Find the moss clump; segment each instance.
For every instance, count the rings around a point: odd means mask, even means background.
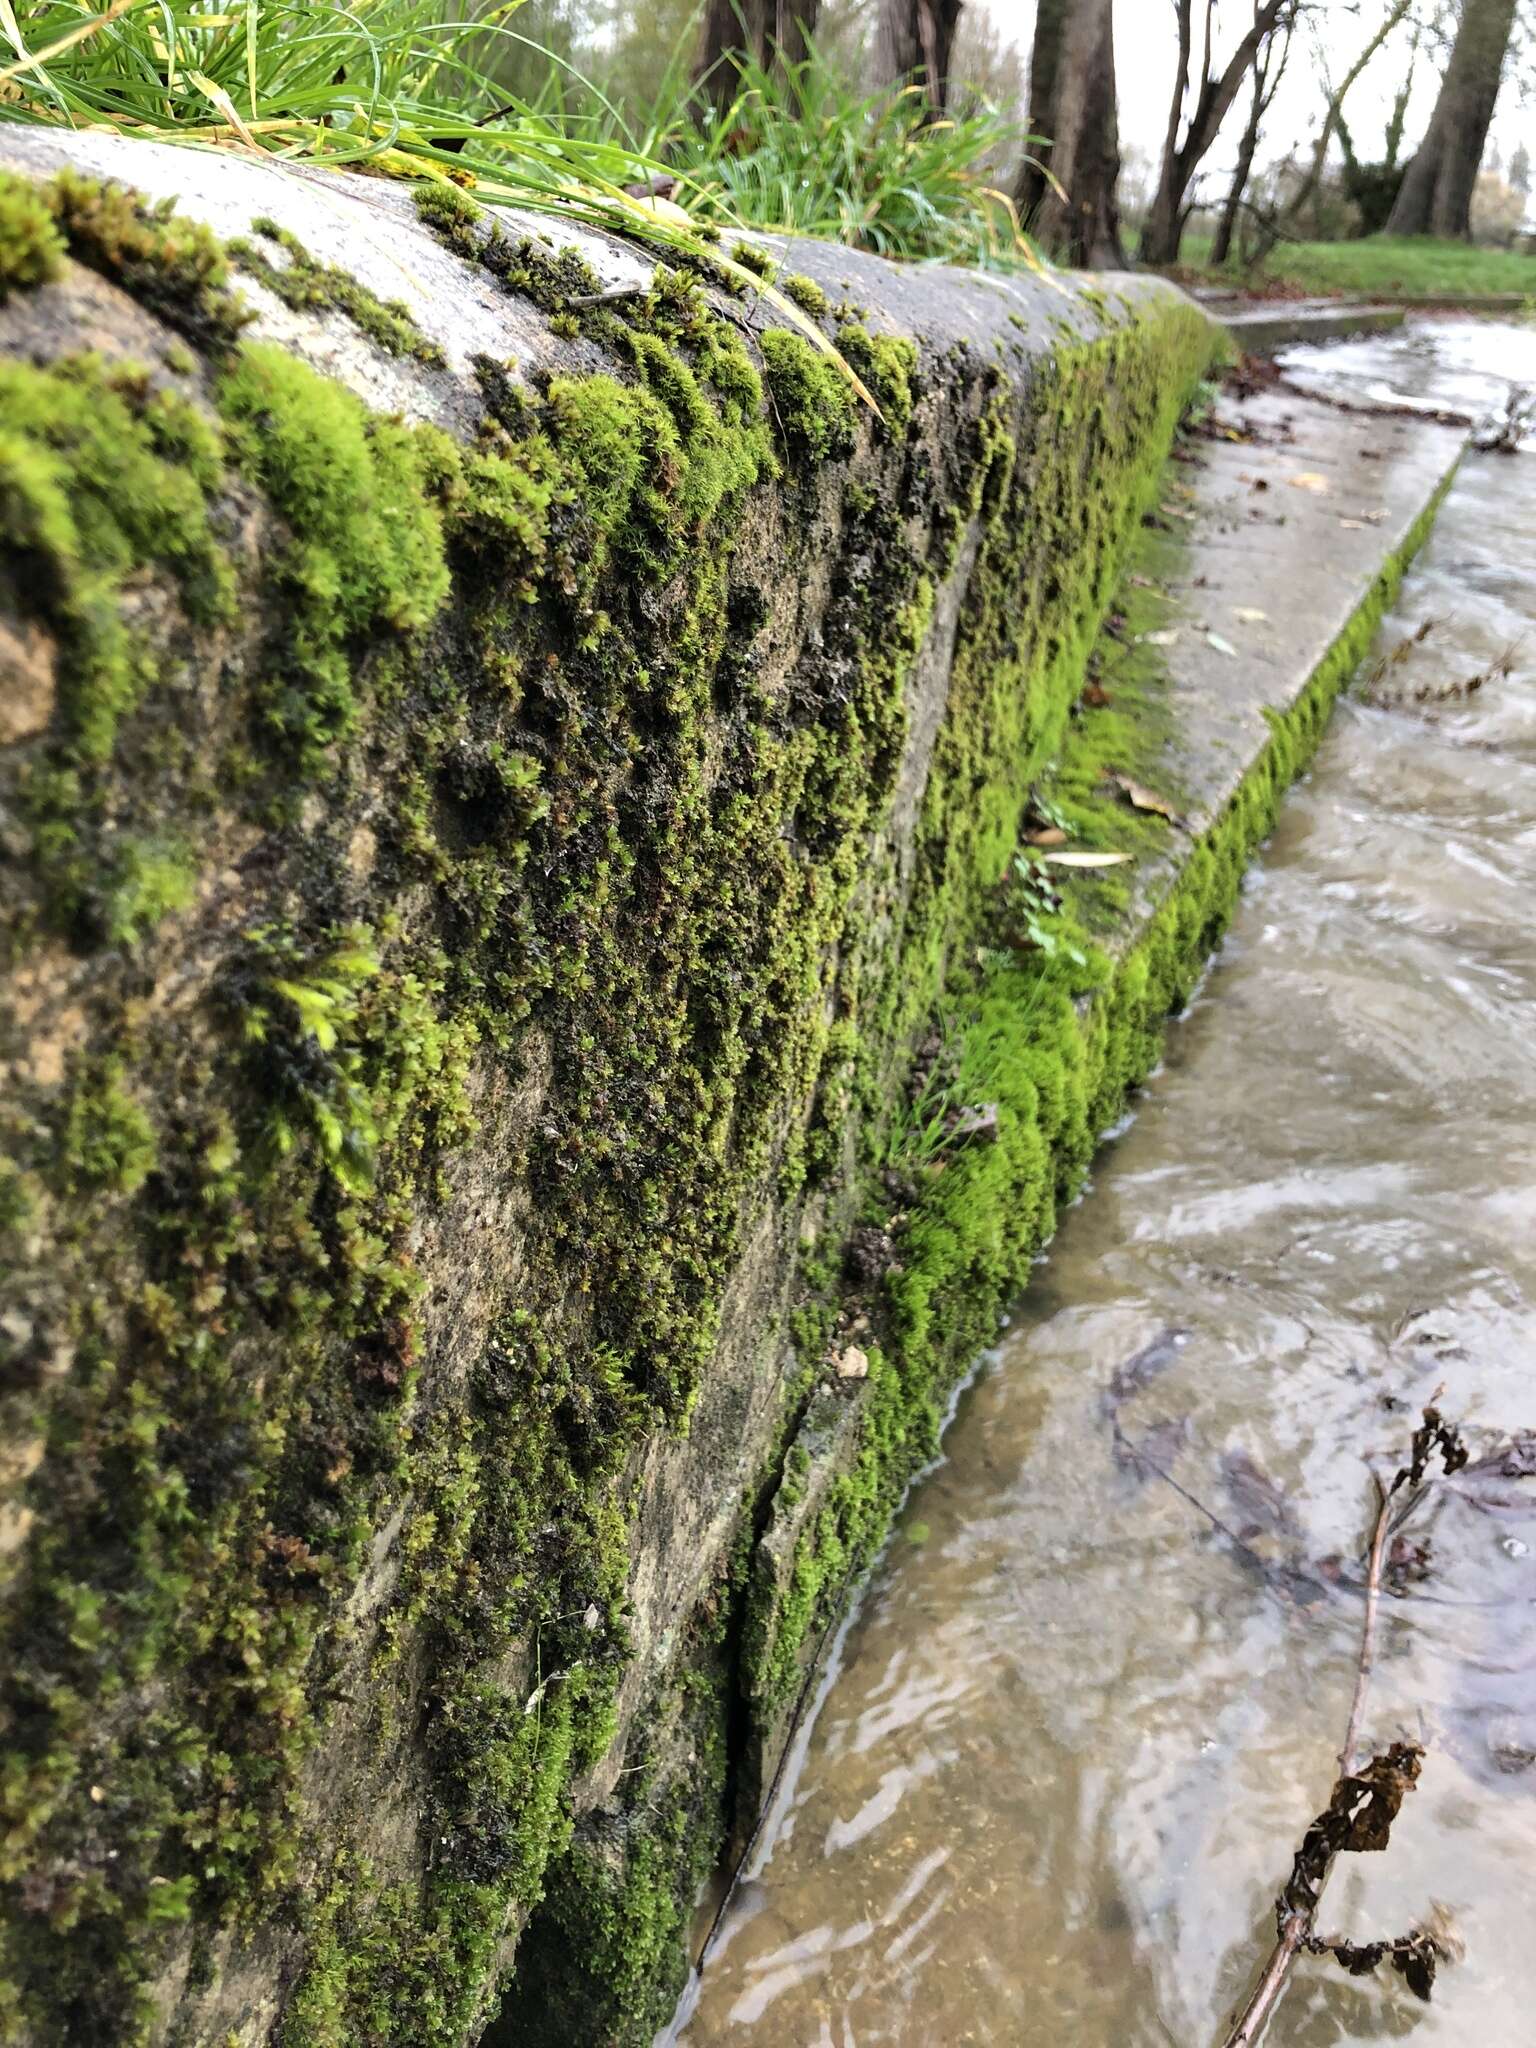
[[[233,458],[267,496],[293,536],[276,561],[275,581],[288,622],[263,688],[262,719],[311,773],[330,746],[352,728],[359,707],[350,650],[360,634],[383,626],[403,638],[420,632],[433,620],[449,590],[442,517],[434,490],[457,469],[457,451],[441,434],[373,417],[358,400],[273,345],[248,346],[225,373],[218,393]]]
[[[808,275],[791,272],[778,279],[778,288],[795,304],[812,318],[821,319],[828,315],[830,308],[828,299],[822,287]]]
[[[816,464],[852,452],[858,410],[855,395],[837,364],[798,334],[785,329],[769,329],[761,340],[772,412],[788,450],[802,462]]]
[[[739,241],[733,245],[730,253],[732,260],[742,268],[748,270],[764,281],[772,281],[776,276],[779,265],[770,252],[751,242]]]
[[[126,1196],[138,1192],[153,1169],[157,1152],[154,1128],[142,1106],[129,1093],[124,1082],[125,1064],[121,1058],[105,1057],[79,1068],[66,1094],[64,1115],[57,1150],[57,1172],[63,1192],[76,1195],[99,1191]]]
[[[253,315],[228,288],[229,264],[221,243],[206,226],[177,215],[173,199],[149,205],[128,188],[65,170],[41,189],[73,256],[110,278],[195,344],[217,354],[228,350]]]
[[[415,205],[419,217],[455,252],[471,260],[478,259],[483,239],[477,231],[486,211],[465,193],[452,184],[434,182],[419,189],[415,195]]]
[[[914,403],[913,382],[917,359],[914,344],[904,336],[873,336],[859,324],[841,326],[838,336],[838,350],[874,396],[883,418],[886,432],[899,439],[905,436],[910,422]]]
[[[44,902],[55,923],[130,938],[176,893],[163,855],[151,857],[148,843],[109,836],[103,774],[124,723],[145,697],[155,669],[144,643],[123,617],[120,594],[132,574],[153,569],[172,579],[189,619],[207,629],[230,619],[234,579],[210,518],[210,501],[223,475],[223,444],[217,428],[184,401],[155,387],[148,372],[83,356],[46,369],[11,360],[0,364],[0,497],[22,594],[33,619],[58,649],[56,697],[45,747],[28,762],[18,794],[44,881]]]
[[[229,243],[225,254],[295,311],[340,311],[369,339],[388,354],[413,360],[427,367],[443,367],[446,359],[440,347],[425,336],[406,306],[397,301],[381,299],[346,271],[317,261],[295,234],[266,217],[252,221],[252,233],[285,253],[288,262],[279,264],[262,248],[245,240]]]
[[[14,291],[30,289],[54,279],[60,272],[66,245],[44,197],[31,182],[9,173],[0,173],[0,304]]]

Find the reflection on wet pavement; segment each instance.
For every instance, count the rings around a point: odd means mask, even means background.
[[[1365,1452],[1395,1461],[1417,1409],[1443,1381],[1446,1405],[1483,1436],[1536,1422],[1536,695],[1536,459],[1472,458],[1381,639],[1387,647],[1435,616],[1414,677],[1453,682],[1528,636],[1509,674],[1468,699],[1403,710],[1349,702],[1252,878],[1228,943],[1132,1120],[1102,1153],[1091,1195],[1069,1215],[999,1349],[961,1403],[941,1465],[913,1493],[891,1548],[838,1650],[836,1673],[778,1817],[669,2038],[693,2048],[875,2048],[876,2043],[1213,2048],[1272,1931],[1272,1902],[1301,1827],[1327,1794],[1353,1683],[1361,1607],[1347,1582],[1308,1602],[1236,1554],[1161,1481],[1116,1452],[1105,1402],[1113,1375],[1162,1333],[1183,1331],[1117,1388],[1119,1424],[1265,1556],[1349,1580],[1371,1506]],[[1536,1479],[1442,1495],[1425,1520],[1431,1576],[1387,1604],[1366,1738],[1420,1738],[1430,1755],[1386,1857],[1345,1859],[1327,1897],[1328,1928],[1360,1936],[1401,1931],[1437,1899],[1457,1915],[1469,1952],[1424,2008],[1393,1978],[1303,1969],[1269,2037],[1286,2048],[1395,2041],[1515,2044],[1531,2038],[1536,1969],[1529,1904],[1536,1861]],[[1478,372],[1460,328],[1448,364],[1378,340],[1370,374],[1461,393]],[[1536,352],[1531,331],[1481,329],[1486,360]]]

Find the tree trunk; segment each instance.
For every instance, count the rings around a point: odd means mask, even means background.
[[[1261,87],[1256,79],[1250,114],[1240,146],[1234,175],[1212,245],[1210,263],[1213,268],[1220,268],[1229,261],[1240,208],[1250,180],[1258,143],[1264,105]]]
[[[1078,267],[1124,267],[1116,191],[1120,167],[1111,0],[1040,0],[1031,62],[1028,125],[1042,163],[1025,162],[1016,189],[1017,202],[1038,241]]]
[[[776,0],[774,34],[778,62],[785,64],[797,64],[805,58],[819,22],[821,0]]]
[[[1279,226],[1284,227],[1298,221],[1304,209],[1317,193],[1325,167],[1328,148],[1341,119],[1344,101],[1376,53],[1408,13],[1411,0],[1392,0],[1385,17],[1347,72],[1338,90],[1328,96],[1324,120],[1306,176],[1279,217]]]
[[[1464,239],[1470,238],[1470,204],[1501,82],[1514,20],[1516,0],[1464,0],[1459,26],[1442,87],[1422,145],[1408,167],[1387,225],[1388,234],[1425,234]]]
[[[948,106],[950,63],[963,0],[882,0],[871,50],[870,83],[875,86],[921,85],[936,112]]]
[[[739,84],[737,59],[744,57],[760,61],[763,56],[766,33],[766,0],[709,0],[704,13],[699,50],[693,73],[696,87],[709,102],[717,116],[724,114],[735,95]]]
[[[1177,0],[1179,61],[1158,185],[1142,239],[1141,258],[1150,265],[1176,263],[1189,208],[1188,196],[1195,174],[1209,151],[1247,73],[1267,39],[1298,13],[1299,0],[1259,0],[1252,24],[1224,69],[1217,75],[1210,68],[1214,0],[1207,0],[1200,78],[1182,143],[1178,140],[1181,117],[1191,75],[1192,33],[1192,0]]]

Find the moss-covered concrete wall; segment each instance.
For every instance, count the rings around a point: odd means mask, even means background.
[[[676,1990],[696,1882],[754,1803],[806,1650],[917,1458],[978,1324],[935,1335],[922,1304],[989,1259],[956,1222],[892,1243],[889,1159],[947,989],[970,984],[1033,778],[1057,750],[1116,566],[1212,341],[1205,319],[1170,289],[901,273],[837,250],[777,249],[779,282],[868,393],[764,298],[590,235],[486,216],[453,185],[427,193],[137,145],[3,132],[0,183],[0,1271],[0,2041],[444,2048],[476,2040],[514,1972],[502,2039],[644,2042]],[[831,1355],[844,1363],[854,1471],[787,1568],[782,1536],[802,1498]]]

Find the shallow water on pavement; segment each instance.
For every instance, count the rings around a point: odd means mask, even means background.
[[[1022,2048],[1215,2048],[1273,1933],[1273,1900],[1303,1826],[1328,1796],[1355,1675],[1362,1601],[1349,1583],[1372,1509],[1367,1453],[1391,1467],[1436,1386],[1478,1442],[1536,1421],[1536,458],[1470,457],[1380,644],[1440,622],[1390,683],[1398,693],[1439,687],[1511,655],[1511,671],[1467,700],[1401,710],[1348,701],[1250,881],[1226,947],[1127,1124],[1100,1156],[1091,1195],[1067,1217],[1001,1345],[962,1400],[940,1464],[911,1495],[891,1547],[839,1646],[831,1686],[704,1972],[665,2038],[692,2048],[861,2048],[973,2043]],[[1428,1759],[1385,1856],[1342,1858],[1322,1918],[1358,1938],[1404,1931],[1437,1899],[1456,1915],[1468,1954],[1423,2007],[1386,1971],[1358,1980],[1307,1961],[1266,2037],[1274,2048],[1412,2040],[1515,2048],[1536,2034],[1536,1479],[1471,1499],[1444,1491],[1412,1528],[1431,1545],[1427,1579],[1386,1603],[1365,1739],[1420,1739]],[[1117,1456],[1105,1400],[1113,1374],[1141,1353],[1118,1413],[1124,1431],[1267,1558],[1302,1560],[1324,1584],[1299,1602],[1234,1552],[1169,1485]]]

